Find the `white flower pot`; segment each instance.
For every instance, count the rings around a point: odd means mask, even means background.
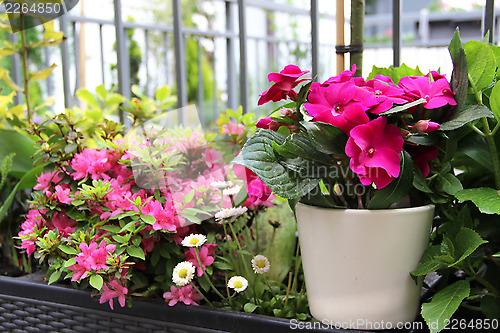
[[[409,273],[416,268],[428,244],[434,210],[434,205],[410,208],[379,210],[326,209],[298,204],[296,208],[299,235],[308,299],[311,313],[318,320],[337,327],[357,329],[388,329],[415,320],[418,312],[421,282],[417,285],[411,277]]]

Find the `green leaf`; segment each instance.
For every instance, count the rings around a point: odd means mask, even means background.
[[[300,110],[298,109],[305,101],[308,93],[313,82],[313,80],[312,79],[309,83],[301,87],[298,94],[297,95],[296,106],[297,104],[297,112],[300,113]]]
[[[341,130],[337,127],[330,124],[319,122],[301,122],[301,125],[305,127],[311,140],[314,145],[316,149],[323,153],[341,155],[345,155],[345,146],[347,142],[348,138],[346,134]]]
[[[36,143],[27,135],[22,134],[14,130],[4,129],[0,129],[0,161],[4,159],[10,154],[15,153],[9,174],[17,178],[22,177],[27,172],[33,169],[33,161],[31,157],[36,151]]]
[[[142,220],[146,223],[152,225],[156,223],[156,218],[154,216],[150,215],[141,214],[140,216],[141,220]]]
[[[412,102],[401,105],[399,105],[388,110],[379,114],[380,115],[388,115],[405,111],[410,108],[427,102],[427,100],[423,98],[421,98],[417,100]]]
[[[281,145],[273,141],[273,149],[281,155],[287,158],[291,158],[300,157],[304,159],[314,161],[328,165],[328,164],[332,164],[333,160],[331,156],[314,149],[308,137],[303,135],[294,134],[286,136],[284,141]]]
[[[459,111],[452,115],[451,119],[443,123],[440,128],[441,131],[448,131],[457,129],[461,127],[466,124],[478,119],[485,117],[494,117],[494,115],[489,108],[481,104],[475,105],[468,105],[460,109],[454,108]]]
[[[500,192],[492,188],[483,187],[481,188],[465,189],[460,191],[455,194],[455,196],[460,202],[464,202],[469,200],[472,201],[481,212],[487,214],[500,214]]]
[[[447,322],[458,308],[463,300],[470,295],[470,283],[466,280],[461,280],[452,284],[435,294],[431,302],[423,304],[421,313],[428,325],[431,333],[436,333],[442,330]]]
[[[55,67],[57,67],[57,65],[55,63],[50,66],[51,67],[45,68],[45,69],[38,72],[32,73],[30,73],[29,78],[31,80],[44,80],[48,78],[48,77],[52,72]]]
[[[385,187],[376,191],[375,195],[372,198],[368,205],[368,209],[387,209],[390,205],[399,201],[407,195],[409,189],[413,182],[413,175],[414,165],[410,156],[407,152],[403,151],[401,159],[401,169],[399,177],[395,179]]]
[[[104,104],[104,107],[116,106],[122,103],[127,99],[120,94],[114,93],[109,97],[107,98]]]
[[[3,204],[0,209],[0,224],[7,213],[7,211],[12,203],[17,192],[24,189],[31,188],[36,185],[36,175],[40,175],[43,170],[44,164],[27,172],[19,181],[9,195]]]
[[[222,270],[230,270],[234,269],[228,264],[223,262],[214,262],[213,264],[217,269]]]
[[[308,193],[319,183],[319,179],[302,178],[296,173],[290,171],[280,164],[274,152],[273,145],[274,141],[279,144],[283,144],[286,137],[270,130],[260,129],[246,142],[240,153],[233,161],[233,163],[241,164],[255,173],[275,194],[288,199],[301,197]]]
[[[468,71],[470,78],[475,84],[477,89],[481,91],[490,85],[495,77],[496,69],[496,63],[495,56],[491,48],[487,45],[479,41],[472,40],[465,43],[463,47],[466,55]]]
[[[438,178],[436,186],[439,190],[448,194],[453,195],[454,195],[459,191],[463,189],[462,185],[460,181],[457,177],[450,173],[446,173]]]
[[[489,99],[491,109],[497,120],[500,120],[500,84],[498,84],[498,80],[491,92]]]
[[[53,283],[58,281],[61,275],[62,271],[60,270],[55,270],[51,275],[48,282],[49,285]]]
[[[430,245],[424,253],[421,261],[416,269],[409,274],[416,277],[419,276],[423,276],[427,274],[438,270],[447,266],[441,261],[436,259],[441,253],[441,245]]]
[[[456,257],[460,256],[453,265],[450,265],[450,267],[456,265],[462,261],[470,255],[481,245],[488,242],[483,240],[479,234],[473,230],[468,228],[463,227],[459,231],[454,241],[455,253]]]
[[[481,312],[483,312],[488,318],[500,320],[500,299],[492,296],[486,295],[483,299],[480,306],[481,308]]]
[[[104,85],[100,85],[96,87],[96,92],[97,96],[98,96],[103,100],[105,100],[107,96],[108,93]]]
[[[91,286],[98,290],[102,290],[101,289],[103,285],[103,280],[102,276],[95,274],[90,277],[90,281],[89,282]]]
[[[136,221],[131,221],[121,228],[121,230],[117,233],[122,233],[126,231],[132,231],[135,227]]]
[[[144,251],[138,246],[131,246],[127,247],[126,251],[130,256],[135,257],[140,259],[145,260],[145,258]]]
[[[78,254],[79,252],[79,251],[72,247],[65,245],[59,245],[58,248],[63,252],[70,255],[74,254]]]
[[[171,90],[169,86],[164,86],[156,90],[155,95],[155,99],[161,101],[165,100],[166,98],[170,96]]]
[[[425,193],[433,193],[433,192],[429,187],[420,169],[418,168],[414,168],[414,173],[413,186],[418,190]]]
[[[255,304],[251,303],[246,303],[244,306],[244,311],[248,313],[252,313],[259,307]]]
[[[81,88],[77,90],[76,94],[79,99],[86,102],[89,106],[96,108],[98,107],[98,104],[96,100],[94,95],[87,90],[83,88]]]
[[[469,83],[468,76],[467,62],[465,54],[460,37],[458,27],[455,31],[454,35],[448,47],[453,63],[453,69],[451,82],[451,87],[455,94],[455,99],[457,103],[456,109],[461,109],[465,102],[467,96]]]

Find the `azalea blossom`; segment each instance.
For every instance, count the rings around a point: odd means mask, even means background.
[[[177,264],[174,268],[173,273],[172,280],[177,286],[181,287],[191,282],[194,276],[195,268],[195,267],[191,262],[187,261],[183,261],[183,262]]]
[[[163,294],[164,299],[169,301],[168,305],[173,306],[179,302],[181,302],[187,305],[199,305],[195,302],[204,299],[193,287],[191,284],[189,284],[177,289],[175,286],[171,286],[170,291]]]
[[[125,296],[128,292],[127,288],[119,284],[116,279],[112,281],[104,284],[102,288],[103,292],[100,298],[99,303],[103,303],[109,301],[110,308],[113,310],[113,299],[118,298],[119,303],[121,307],[125,307]]]
[[[251,261],[252,267],[255,273],[258,274],[263,274],[269,271],[270,267],[270,264],[268,258],[263,255],[258,254]]]
[[[204,244],[198,251],[198,257],[196,254],[196,248],[191,248],[184,253],[186,260],[192,263],[197,269],[197,276],[202,276],[204,271],[209,266],[213,264],[215,255],[214,248],[218,246],[215,244]],[[201,266],[199,265],[201,261]],[[198,260],[199,257],[199,262]]]
[[[269,82],[275,82],[272,86],[261,94],[257,105],[261,105],[270,101],[276,102],[283,99],[289,97],[293,100],[296,100],[297,94],[293,89],[299,83],[298,78],[309,72],[310,71],[302,71],[298,66],[292,65],[288,65],[279,73],[269,73],[268,78]]]
[[[244,125],[240,124],[237,123],[230,120],[228,123],[229,124],[223,124],[221,127],[221,134],[226,134],[235,135],[239,136],[243,134],[245,129]]]
[[[245,290],[248,286],[248,282],[244,277],[238,276],[234,276],[230,278],[227,284],[228,287],[235,290],[235,291],[239,293]]]
[[[360,180],[363,185],[369,185],[374,182],[378,189],[385,187],[395,178],[399,176],[400,170],[400,154],[403,148],[403,139],[398,128],[394,125],[388,124],[385,117],[379,117],[366,124],[360,125],[351,130],[349,138],[345,148],[346,154],[351,158],[350,162],[350,166],[353,171],[358,174]]]
[[[203,245],[206,241],[207,240],[206,236],[205,236],[201,234],[192,234],[184,238],[181,244],[186,247],[199,247]]]

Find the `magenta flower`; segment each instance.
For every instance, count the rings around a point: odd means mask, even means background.
[[[315,121],[319,121],[331,124],[339,128],[347,134],[351,129],[360,124],[368,123],[369,119],[365,112],[367,108],[360,102],[354,100],[358,87],[351,81],[346,82],[333,84],[326,87],[319,86],[312,88],[308,98],[309,102],[304,104],[305,108]]]
[[[440,129],[440,124],[427,120],[419,120],[414,126],[410,126],[410,128],[413,128],[422,133],[429,133],[434,131]]]
[[[353,64],[352,69],[353,70],[348,70],[344,71],[338,75],[333,77],[331,77],[325,81],[322,85],[325,86],[329,85],[333,83],[337,83],[350,81],[353,77],[356,71],[356,64]],[[360,78],[358,79],[360,79],[364,81],[364,79]]]
[[[51,184],[55,184],[59,183],[62,179],[63,178],[59,176],[60,172],[56,170],[52,171],[54,172],[47,173],[43,173],[38,177],[37,178],[37,183],[33,188],[33,189],[38,190],[43,190],[43,193],[47,194],[51,186]],[[49,194],[50,196],[50,191]]]
[[[142,213],[146,215],[152,215],[156,220],[153,226],[153,230],[166,230],[171,232],[176,231],[178,222],[175,213],[175,209],[172,207],[169,209],[166,208],[169,202],[165,203],[165,208],[161,202],[153,199],[147,202],[143,208]]]
[[[110,308],[113,310],[113,299],[118,298],[119,303],[121,307],[125,307],[125,296],[128,292],[128,289],[125,287],[120,285],[116,279],[112,281],[104,284],[102,288],[103,292],[100,298],[99,303],[103,303],[109,301]]]
[[[276,102],[288,97],[292,99],[292,100],[296,100],[297,94],[293,89],[297,86],[296,85],[302,81],[297,81],[298,78],[310,71],[302,71],[298,66],[292,65],[288,65],[279,73],[269,73],[268,78],[269,82],[275,82],[272,86],[261,94],[257,105],[261,105],[270,101]]]
[[[403,89],[395,85],[389,77],[378,75],[372,80],[368,81],[365,87],[361,87],[357,89],[355,99],[361,102],[366,106],[371,108],[367,111],[374,114],[378,114],[386,111],[392,108],[393,104],[403,104],[409,102],[408,96],[407,98]]]
[[[245,167],[238,164],[233,164],[233,170],[236,176],[240,179],[246,182],[246,186],[247,192],[249,196],[243,205],[250,209],[255,209],[260,206],[265,206],[270,207],[274,206],[273,201],[276,197],[269,188],[262,181],[258,176],[249,169]]]
[[[430,172],[430,168],[429,163],[437,158],[439,152],[437,147],[433,146],[409,146],[405,148],[411,156],[414,163],[422,172],[424,178],[428,176]]]
[[[428,77],[416,76],[402,77],[398,85],[406,91],[408,95],[416,99],[424,98],[427,102],[423,103],[423,107],[426,109],[435,109],[444,106],[448,104],[453,106],[457,104],[453,96],[454,94],[451,89],[448,81],[444,77],[431,82]]]
[[[171,285],[170,292],[164,292],[163,296],[165,300],[170,300],[168,304],[169,306],[173,306],[179,302],[182,302],[187,305],[199,305],[194,301],[198,301],[204,298],[195,290],[191,284],[188,284],[180,288],[175,287]]]
[[[54,230],[52,229],[57,228],[59,232],[59,234],[66,236],[72,233],[76,230],[77,222],[76,220],[70,218],[63,212],[58,212],[57,214],[56,212],[52,218],[51,224],[48,227],[49,230]]]
[[[404,140],[401,135],[399,130],[395,125],[387,124],[386,117],[380,117],[365,124],[360,125],[351,130],[350,135],[345,150],[347,155],[351,157],[350,164],[351,169],[358,175],[362,184],[367,185],[374,183],[378,189],[385,187],[395,178],[399,176],[400,170],[400,154],[402,150]]]
[[[184,253],[186,257],[186,261],[191,262],[197,269],[197,276],[202,276],[205,269],[209,266],[213,264],[215,255],[214,248],[218,245],[214,244],[204,244],[199,250],[199,256],[202,266],[201,268],[196,255],[196,248],[191,248]]]

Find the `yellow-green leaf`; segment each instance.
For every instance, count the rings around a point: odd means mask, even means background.
[[[33,73],[30,73],[29,78],[31,80],[43,80],[47,79],[50,74],[51,74],[53,70],[57,65],[54,63],[49,67],[41,71]]]

